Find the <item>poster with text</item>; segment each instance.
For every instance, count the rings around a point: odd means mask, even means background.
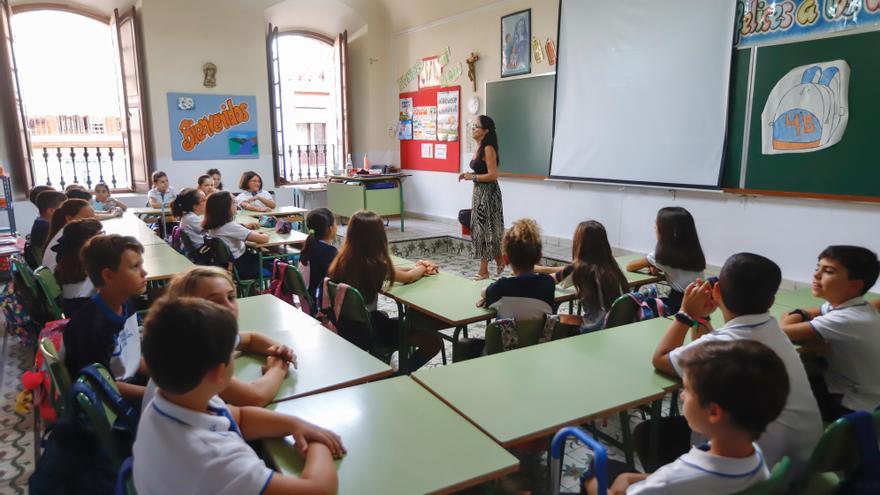
[[[259,155],[257,131],[256,96],[241,96],[187,93],[167,93],[171,146],[173,160],[257,159]]]
[[[419,140],[434,141],[437,137],[437,106],[421,106],[413,108],[413,140]]]
[[[437,140],[453,142],[458,140],[459,134],[459,90],[452,91],[441,91],[437,93]]]
[[[398,139],[403,140],[409,140],[413,139],[413,100],[410,96],[409,98],[400,98],[399,124]]]

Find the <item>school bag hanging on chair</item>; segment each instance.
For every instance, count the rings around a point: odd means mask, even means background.
[[[841,495],[864,495],[880,493],[880,449],[878,449],[878,440],[874,417],[871,413],[864,411],[857,411],[843,416],[852,423],[851,433],[855,438],[855,445],[858,451],[859,464],[855,469],[839,486],[835,493]]]

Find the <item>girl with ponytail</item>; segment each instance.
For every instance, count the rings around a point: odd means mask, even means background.
[[[171,203],[172,214],[179,220],[181,229],[184,235],[186,235],[196,249],[200,248],[204,243],[204,233],[202,226],[204,212],[206,201],[206,196],[201,190],[193,188],[185,188],[180,193]]]
[[[319,301],[318,292],[329,269],[338,252],[337,248],[332,245],[337,233],[337,227],[333,213],[328,208],[318,208],[309,212],[306,219],[306,225],[308,229],[308,236],[300,255],[301,273],[307,277],[308,292],[315,301]]]

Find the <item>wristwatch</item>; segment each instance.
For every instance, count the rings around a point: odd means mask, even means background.
[[[795,309],[791,311],[787,314],[796,314],[801,316],[803,322],[807,322],[811,320],[810,316],[805,310],[801,309]]]
[[[472,180],[475,184],[476,183],[478,182],[477,178],[477,174],[472,174]]]
[[[686,313],[682,311],[675,314],[675,319],[679,322],[689,327],[695,327],[699,326],[699,322]]]

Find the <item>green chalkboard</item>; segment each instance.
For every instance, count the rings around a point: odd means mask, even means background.
[[[503,174],[512,174],[536,177],[545,177],[549,174],[553,123],[555,84],[555,74],[551,74],[487,82],[486,87],[486,114],[495,121],[498,134],[501,159],[499,171]]]
[[[877,163],[875,146],[880,142],[880,90],[880,31],[831,37],[823,39],[756,48],[752,102],[744,189],[813,196],[832,196],[880,199],[880,168]],[[846,60],[851,70],[849,89],[849,118],[847,128],[841,142],[817,152],[774,155],[762,155],[761,142],[762,111],[774,84],[793,68],[804,65],[838,60]],[[728,148],[724,186],[739,187],[743,124],[745,117],[744,84],[748,83],[748,50],[740,50],[735,59],[735,69],[732,101],[737,101],[730,114]]]

